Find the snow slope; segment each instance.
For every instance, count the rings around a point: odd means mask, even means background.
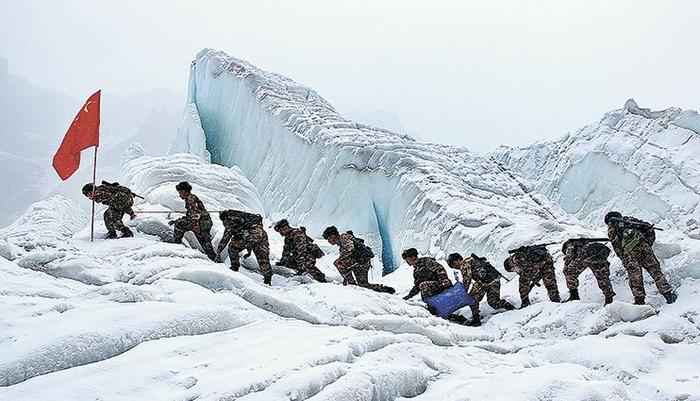
[[[700,119],[696,111],[673,108],[657,111],[639,108],[631,98],[622,109],[606,113],[600,120],[557,141],[541,143],[519,149],[502,147],[492,155],[507,169],[517,173],[527,189],[544,194],[566,211],[589,223],[598,224],[608,210],[618,210],[625,214],[633,214],[667,229],[679,230],[692,239],[700,239],[700,132]]]
[[[315,92],[283,76],[263,71],[246,62],[213,50],[202,50],[192,64],[186,113],[178,136],[171,147],[171,153],[188,152],[222,165],[237,165],[259,191],[266,214],[273,216],[287,216],[295,223],[303,223],[317,236],[326,225],[333,224],[368,237],[376,249],[381,249],[384,272],[397,268],[401,250],[409,246],[431,253],[469,249],[501,259],[508,248],[563,231],[565,225],[577,224],[555,205],[524,193],[517,182],[490,160],[461,148],[415,142],[411,137],[346,120]]]
[[[242,272],[232,272],[188,246],[163,243],[159,237],[166,229],[167,215],[142,216],[128,223],[138,232],[135,238],[89,242],[89,229],[78,205],[58,196],[33,206],[27,214],[0,234],[0,243],[13,250],[12,260],[0,257],[0,309],[0,399],[5,400],[360,400],[639,400],[700,399],[700,380],[695,369],[700,335],[697,277],[678,278],[680,300],[672,306],[663,305],[659,296],[650,297],[653,306],[635,306],[619,301],[604,308],[598,292],[583,290],[584,303],[550,304],[538,288],[531,308],[496,314],[482,304],[486,323],[480,329],[455,325],[429,315],[420,302],[400,299],[411,285],[406,266],[379,280],[400,290],[396,296],[340,285],[332,268],[333,250],[322,244],[329,254],[319,265],[335,282],[322,285],[277,266],[272,287],[263,286],[254,260],[245,260]],[[181,207],[171,186],[183,176],[190,180],[209,208],[241,206],[253,210],[262,207],[252,184],[235,168],[211,165],[193,155],[149,157],[133,144],[125,158],[124,181],[145,195],[136,210],[177,210]],[[282,239],[271,231],[272,258],[279,258]],[[515,302],[515,282],[503,284],[507,299]],[[217,237],[221,229],[215,217]]]

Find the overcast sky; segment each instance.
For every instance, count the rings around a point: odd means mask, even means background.
[[[185,94],[189,63],[201,47],[217,48],[312,87],[344,113],[364,113],[382,110],[395,113],[407,131],[431,141],[464,145],[478,151],[489,150],[501,144],[524,145],[538,139],[555,138],[597,119],[604,111],[621,107],[627,98],[634,97],[642,107],[661,108],[672,106],[700,109],[700,1],[561,1],[330,1],[61,1],[0,0],[0,56],[10,60],[10,73],[26,76],[31,82],[83,99],[97,87],[113,93],[131,94],[163,87]]]

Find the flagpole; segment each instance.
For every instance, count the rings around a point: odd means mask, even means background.
[[[93,192],[91,218],[91,242],[94,242],[94,227],[95,207],[95,203],[94,196],[96,188],[96,171],[97,155],[98,145],[95,145],[94,153],[93,166],[93,182],[92,180],[93,188]]]

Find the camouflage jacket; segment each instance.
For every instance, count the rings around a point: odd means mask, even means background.
[[[354,244],[354,239],[352,235],[348,233],[343,233],[339,235],[339,252],[340,254],[338,260],[341,265],[347,267],[351,267],[355,262],[353,258]]]
[[[630,252],[625,252],[625,242],[621,236],[621,231],[623,231],[625,226],[624,222],[614,221],[608,225],[608,235],[613,249],[619,258],[623,259]],[[653,229],[648,229],[638,228],[639,235],[637,241],[630,247],[628,247],[629,250],[633,249],[636,245],[639,245],[651,248],[651,247],[655,240],[655,233]],[[633,222],[649,224],[641,220],[624,215],[623,220],[629,220]]]
[[[420,292],[420,284],[429,281],[435,281],[441,283],[446,288],[450,287],[452,284],[444,267],[433,258],[431,257],[420,257],[416,262],[414,266],[413,276],[414,280],[414,285],[407,296],[407,298],[411,298]]]
[[[466,290],[468,290],[471,284],[472,280],[486,284],[500,278],[500,275],[496,269],[486,260],[480,260],[470,257],[461,261],[459,265],[459,268],[462,275],[462,281]]]
[[[132,214],[133,212],[132,208],[133,204],[133,195],[121,190],[117,187],[105,185],[99,185],[95,189],[93,198],[95,202],[107,205],[111,208],[124,211],[125,213]],[[121,187],[127,190],[129,189],[125,187]]]
[[[204,227],[199,227],[207,230],[211,229],[212,224],[210,216],[201,200],[194,194],[190,194],[185,198],[185,203],[186,215],[176,221],[182,221],[189,220],[197,222]]]
[[[306,258],[314,258],[309,253],[309,242],[306,234],[301,228],[292,228],[286,236],[285,234],[284,246],[280,263],[284,265]]]
[[[583,261],[589,263],[597,263],[606,261],[610,251],[605,245],[598,242],[582,242],[566,241],[563,247],[564,253],[564,262],[566,266],[573,261]]]

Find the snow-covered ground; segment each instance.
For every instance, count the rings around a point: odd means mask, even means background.
[[[629,157],[617,160],[616,146],[582,145],[615,141],[618,128],[585,130],[570,137],[575,146],[544,145],[530,150],[502,150],[486,157],[453,147],[419,143],[406,136],[347,121],[311,89],[218,52],[203,51],[192,66],[189,102],[170,156],[150,156],[136,143],[125,152],[119,180],[146,199],[137,201],[138,218],[129,222],[137,237],[108,241],[98,213],[97,240],[91,244],[85,205],[58,195],[34,204],[13,224],[0,231],[0,400],[652,400],[700,400],[700,346],[700,242],[688,221],[697,214],[698,193],[684,188],[695,188],[697,177],[686,170],[694,165],[696,115],[688,111],[666,114],[627,105],[616,124],[639,139],[652,132]],[[549,302],[542,288],[534,288],[531,308],[497,313],[482,302],[483,327],[463,327],[431,316],[419,300],[401,300],[412,285],[411,270],[395,256],[409,245],[439,257],[454,251],[482,253],[499,268],[508,247],[533,242],[604,234],[598,218],[610,206],[653,219],[668,230],[659,233],[655,249],[680,299],[668,306],[648,280],[648,306],[634,306],[619,259],[610,257],[616,301],[606,307],[590,271],[581,275],[581,301],[559,304]],[[395,296],[342,285],[332,262],[338,250],[317,239],[327,255],[318,262],[332,283],[319,283],[277,266],[271,287],[264,286],[254,257],[244,260],[242,272],[231,272],[225,264],[214,264],[196,249],[196,239],[187,235],[185,246],[165,243],[172,236],[167,221],[184,208],[173,186],[186,179],[211,211],[235,208],[264,214],[266,227],[281,216],[308,226],[310,235],[317,237],[323,225],[333,224],[362,233],[378,250],[372,280],[396,287]],[[625,203],[634,197],[625,191],[628,172],[649,195],[648,202]],[[569,179],[583,180],[590,172],[620,183],[617,191],[590,180],[576,186]],[[504,298],[518,305],[517,279],[502,283]],[[272,260],[280,258],[283,239],[269,228]],[[560,252],[553,246],[560,292],[566,298]],[[215,245],[224,230],[213,212]],[[545,167],[531,160],[546,148]],[[380,265],[398,268],[382,278]],[[584,207],[574,210],[572,201],[580,198]],[[664,163],[647,165],[657,155]],[[174,211],[152,215],[145,211]]]

